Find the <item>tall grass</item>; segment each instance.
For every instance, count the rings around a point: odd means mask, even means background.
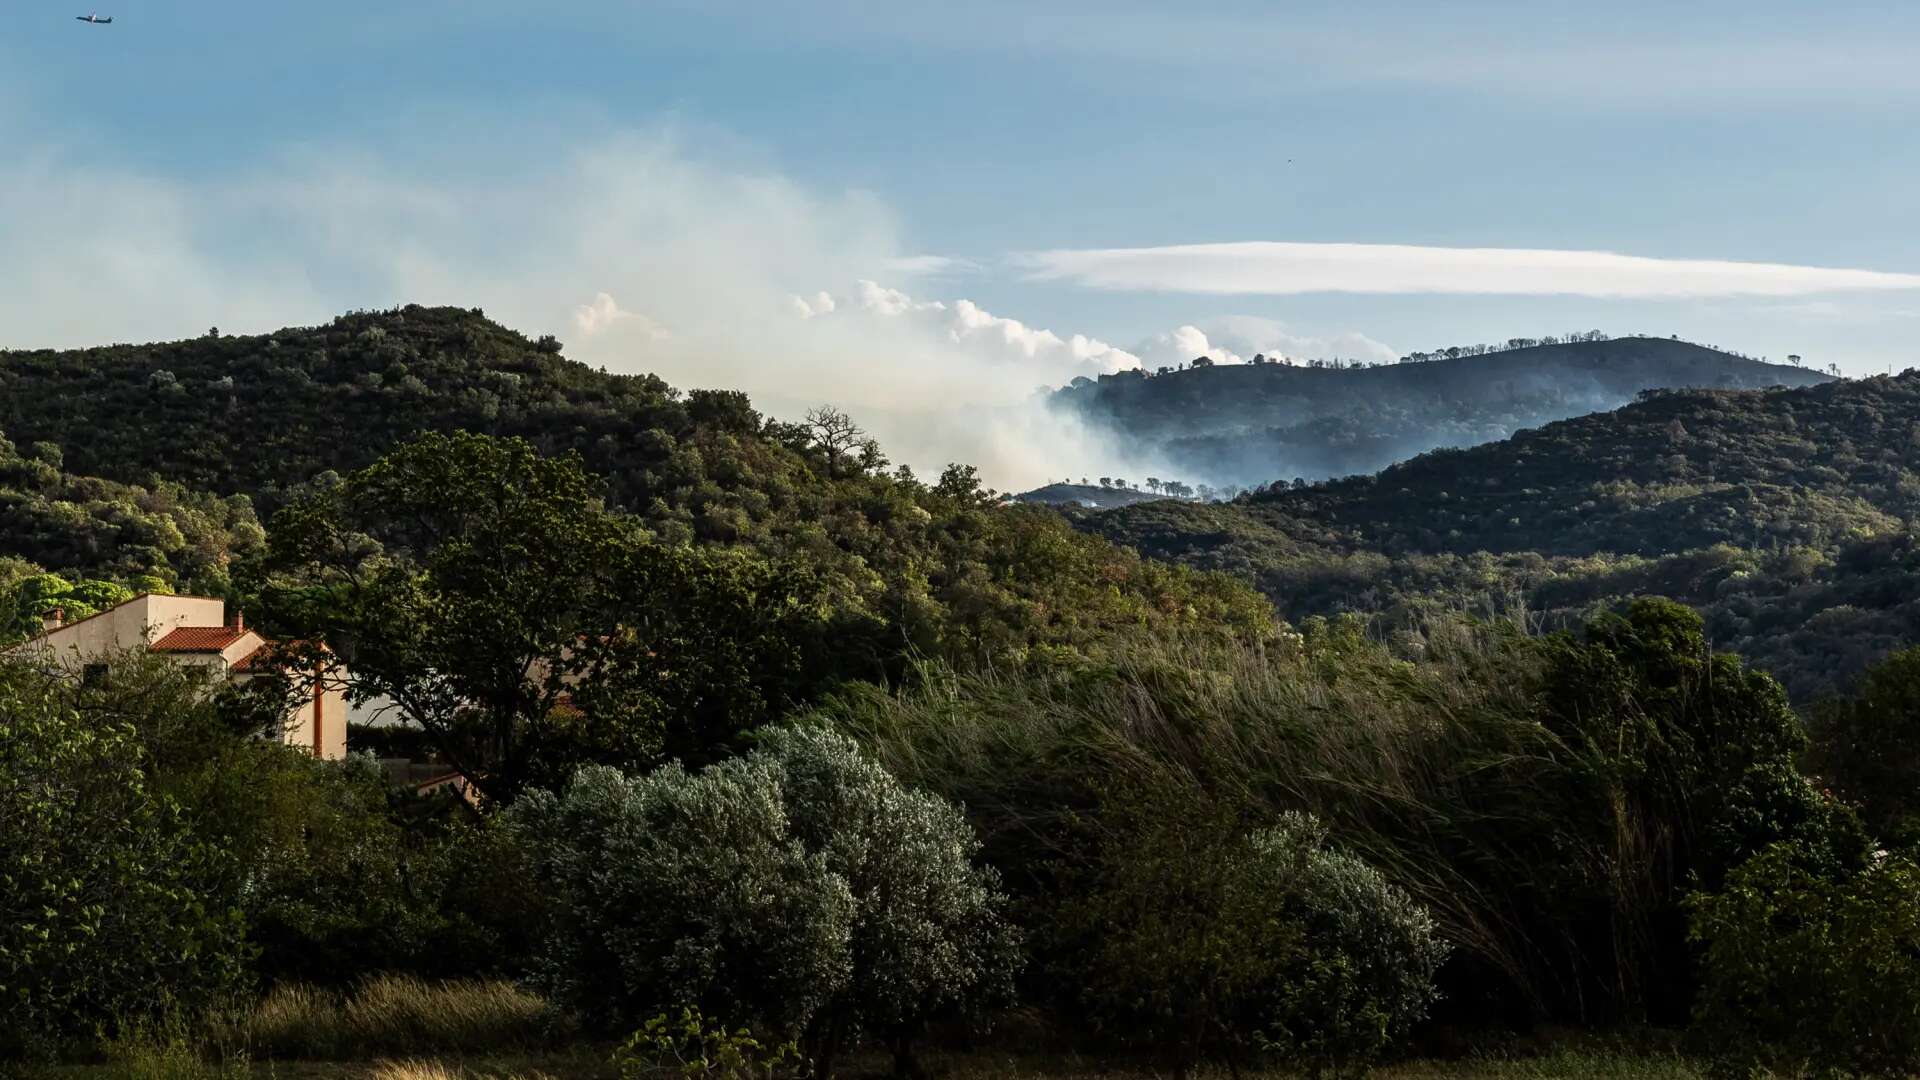
[[[1631,872],[1648,827],[1579,782],[1583,754],[1539,723],[1536,692],[1545,667],[1540,651],[1518,627],[1440,620],[1409,636],[1392,651],[1339,628],[1322,629],[1301,646],[1239,647],[1210,642],[1155,640],[1117,650],[1105,666],[1046,674],[929,672],[918,688],[900,695],[858,688],[818,716],[863,738],[898,776],[963,803],[1011,884],[1042,890],[1049,861],[1061,858],[1106,791],[1147,788],[1209,799],[1259,815],[1290,809],[1310,811],[1331,827],[1337,843],[1367,859],[1430,908],[1448,938],[1539,1014],[1581,1012],[1588,984],[1622,981],[1574,947],[1582,918],[1615,919],[1640,889]]]
[[[343,994],[290,983],[275,987],[239,1024],[234,1037],[260,1057],[338,1059],[453,1052],[472,1053],[535,1048],[545,1044],[552,1035],[553,1012],[543,999],[504,981],[462,981],[431,983],[407,976],[377,976]]]
[[[544,1072],[507,1073],[503,1075],[493,1073],[477,1074],[442,1061],[425,1059],[378,1061],[368,1074],[368,1080],[470,1080],[477,1075],[485,1075],[493,1080],[554,1080]]]
[[[168,1019],[130,1027],[101,1045],[101,1061],[87,1070],[89,1076],[115,1080],[245,1080],[250,1075],[248,1055],[234,1047],[204,1040],[200,1034],[176,1015]],[[0,1075],[6,1075],[4,1063],[0,1063]]]

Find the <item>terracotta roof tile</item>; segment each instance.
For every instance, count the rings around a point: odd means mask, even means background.
[[[249,631],[228,626],[216,627],[184,627],[176,628],[153,643],[151,650],[158,652],[220,652],[245,636]]]
[[[264,639],[261,646],[245,656],[235,661],[230,670],[238,672],[260,671],[275,668],[284,668],[307,661],[313,646],[308,641],[298,640],[279,642]]]

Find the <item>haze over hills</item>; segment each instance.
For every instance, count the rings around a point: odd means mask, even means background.
[[[1054,394],[1051,403],[1125,442],[1141,460],[1164,460],[1163,473],[1214,487],[1250,487],[1299,478],[1313,480],[1370,473],[1433,448],[1473,446],[1552,421],[1619,407],[1647,389],[1687,387],[1741,389],[1818,384],[1832,376],[1795,365],[1767,363],[1671,338],[1578,336],[1584,340],[1517,340],[1512,347],[1439,350],[1387,365],[1214,364],[1201,361],[1182,369],[1136,370],[1076,382]]]
[[[1660,592],[1705,610],[1717,640],[1774,670],[1803,699],[1830,691],[1868,662],[1920,632],[1920,374],[1911,373],[1777,391],[1659,391],[1616,411],[1563,421],[1472,449],[1434,451],[1377,474],[1308,486],[1277,485],[1227,505],[1164,501],[1076,517],[1084,527],[1162,558],[1234,573],[1256,582],[1292,619],[1351,610],[1404,618],[1423,608],[1520,604],[1551,620],[1563,620],[1628,595]]]
[[[1628,338],[1373,368],[1226,367],[1111,380],[1122,399],[1153,405],[1172,389],[1219,410],[1399,400],[1412,418],[1418,393],[1458,402],[1551,401],[1571,409],[1579,394],[1616,394],[1663,373],[1685,381],[1818,381],[1794,391],[1664,391],[1618,411],[1559,422],[1475,449],[1436,451],[1373,476],[1311,486],[1279,484],[1230,505],[1157,500],[1123,482],[1055,485],[1030,498],[1110,509],[1071,514],[1085,530],[1191,568],[1226,571],[1260,587],[1289,619],[1345,610],[1396,612],[1517,597],[1552,619],[1637,591],[1666,592],[1709,609],[1718,640],[1770,661],[1804,697],[1920,630],[1920,614],[1903,595],[1920,483],[1913,467],[1920,413],[1909,377],[1835,384],[1816,372],[1759,363],[1678,342]],[[936,600],[966,586],[961,566],[999,559],[993,538],[959,551],[941,512],[916,525],[901,499],[921,498],[872,469],[823,463],[809,431],[761,418],[743,394],[721,391],[678,392],[653,375],[615,376],[566,359],[553,339],[531,340],[465,309],[408,307],[262,335],[80,350],[0,353],[0,430],[17,450],[0,455],[11,555],[48,568],[224,591],[235,563],[258,553],[262,518],[315,477],[359,469],[422,429],[524,436],[546,453],[575,451],[608,482],[609,499],[642,515],[661,536],[820,559],[869,604],[899,604],[898,589],[931,589]],[[1190,589],[1133,562],[1114,572],[1149,589]],[[1044,596],[1052,586],[1013,570],[1012,595]],[[1007,519],[1013,531],[1043,528],[1047,514]],[[1151,414],[1169,431],[1185,414]],[[1821,633],[1799,631],[1819,614]],[[1356,384],[1390,391],[1352,395]]]

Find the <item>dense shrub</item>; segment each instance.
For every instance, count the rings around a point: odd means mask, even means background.
[[[245,959],[241,921],[217,888],[226,855],[192,835],[177,803],[153,789],[141,743],[129,725],[78,707],[65,684],[22,665],[0,663],[0,1053],[51,1050],[70,1040],[89,1041],[124,1025],[141,1025],[167,1013],[190,1014],[241,985]]]
[[[644,1080],[665,1075],[677,1075],[686,1080],[801,1080],[818,1075],[809,1068],[795,1041],[770,1045],[743,1027],[732,1028],[702,1015],[697,1009],[683,1008],[676,1019],[663,1014],[650,1019],[621,1046],[614,1056],[622,1080]]]
[[[341,987],[379,969],[442,977],[518,974],[529,954],[528,918],[536,903],[514,848],[498,832],[455,815],[449,822],[415,821],[427,807],[399,806],[379,767],[360,754],[343,761],[317,761],[302,750],[256,734],[276,731],[287,707],[268,680],[255,678],[242,691],[212,683],[204,670],[149,656],[112,657],[104,674],[87,685],[62,688],[85,715],[135,732],[148,785],[178,807],[182,825],[198,842],[222,854],[205,879],[209,893],[244,915],[256,973],[269,983],[287,979]]]
[[[439,826],[406,823],[378,766],[357,754],[341,762],[317,762],[296,752],[257,743],[237,746],[220,760],[235,787],[219,805],[225,828],[202,830],[226,837],[246,869],[238,893],[258,952],[257,969],[268,982],[289,980],[336,988],[351,985],[371,972],[408,973],[433,979],[520,976],[530,964],[539,902],[517,846],[490,823],[455,820]]]
[[[1784,1076],[1852,1071],[1869,1075],[1908,1076],[1920,1069],[1920,875],[1920,863],[1905,855],[1881,855],[1862,870],[1836,872],[1822,852],[1780,843],[1730,873],[1721,891],[1697,894],[1689,900],[1692,939],[1701,952],[1702,988],[1696,1016],[1728,1075],[1746,1075],[1753,1065],[1767,1066]]]
[[[1566,782],[1578,800],[1560,827],[1614,853],[1606,879],[1570,884],[1556,896],[1583,956],[1601,961],[1584,974],[1599,990],[1634,1013],[1671,1023],[1685,1019],[1689,1005],[1680,898],[1692,887],[1716,888],[1730,869],[1778,840],[1796,840],[1837,863],[1859,857],[1867,844],[1856,817],[1812,785],[1796,766],[1807,736],[1777,682],[1708,646],[1698,614],[1668,600],[1644,599],[1591,621],[1582,633],[1548,640],[1549,665],[1541,696],[1541,719],[1569,750]]]
[[[1018,955],[991,872],[972,865],[977,842],[960,814],[933,796],[905,790],[843,737],[820,731],[771,732],[754,752],[691,774],[675,764],[637,778],[605,768],[583,768],[563,794],[535,793],[510,810],[510,820],[531,851],[535,872],[553,896],[552,939],[543,983],[601,1027],[630,1026],[687,1004],[789,1035],[804,1034],[810,1054],[824,1070],[843,1040],[861,1030],[894,1040],[898,1051],[928,1017],[990,1002],[1008,986]]]
[[[231,760],[255,786],[255,797],[227,807],[249,863],[244,903],[252,936],[261,948],[260,967],[266,978],[345,986],[371,970],[408,970],[421,962],[438,913],[420,895],[410,877],[408,841],[388,812],[388,791],[383,774],[371,762],[356,756],[339,763],[321,763],[265,747],[250,755],[244,747]]]
[[[1184,791],[1196,785],[1244,826],[1292,809],[1316,815],[1341,849],[1360,857],[1427,907],[1457,952],[1440,979],[1461,1019],[1683,1019],[1690,1005],[1680,898],[1696,878],[1709,884],[1747,855],[1780,838],[1816,838],[1839,858],[1863,845],[1856,821],[1794,771],[1799,728],[1772,681],[1708,650],[1697,617],[1673,605],[1644,605],[1581,634],[1538,639],[1513,628],[1436,619],[1389,648],[1342,622],[1309,622],[1303,647],[1250,649],[1163,638],[1097,663],[1040,673],[928,674],[923,690],[847,692],[826,713],[868,742],[897,774],[966,806],[993,862],[1027,903],[1040,904],[1055,888],[1053,869],[1080,821],[1113,789]]]
[[[1817,710],[1811,765],[1846,797],[1860,805],[1867,826],[1885,837],[1907,843],[1920,841],[1920,750],[1920,648],[1908,648],[1889,657],[1864,674],[1851,695],[1830,701]]]
[[[1056,922],[1061,955],[1055,974],[1108,1035],[1172,1055],[1183,1070],[1204,1056],[1269,1056],[1317,1070],[1359,1067],[1394,1048],[1435,998],[1434,977],[1448,950],[1426,910],[1356,857],[1327,848],[1325,827],[1308,815],[1285,813],[1271,826],[1243,835],[1196,793],[1182,805],[1123,810],[1103,828],[1107,835],[1089,872],[1071,876]]]

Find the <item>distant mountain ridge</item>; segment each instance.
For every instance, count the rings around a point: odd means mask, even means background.
[[[1105,485],[1063,483],[1049,485],[1014,496],[1018,501],[1052,506],[1078,506],[1097,509],[1110,509],[1163,498],[1164,496],[1136,488]]]
[[[1826,692],[1888,650],[1920,638],[1920,372],[1782,390],[1656,392],[1618,410],[1561,421],[1472,449],[1434,451],[1370,476],[1306,485],[1277,484],[1229,504],[1158,502],[1074,516],[1082,527],[1156,557],[1240,576],[1258,585],[1292,619],[1354,611],[1399,621],[1427,607],[1521,608],[1553,625],[1625,596],[1656,592],[1692,603],[1706,613],[1716,641],[1768,666],[1803,700]]]
[[[1833,376],[1796,366],[1768,363],[1673,339],[1628,337],[1566,342],[1378,366],[1202,365],[1159,374],[1131,371],[1078,382],[1053,394],[1051,404],[1127,440],[1180,479],[1213,485],[1248,487],[1297,478],[1315,480],[1371,473],[1434,448],[1474,446],[1553,421],[1618,408],[1646,390],[1676,388],[1750,389],[1809,386],[1831,381]]]

